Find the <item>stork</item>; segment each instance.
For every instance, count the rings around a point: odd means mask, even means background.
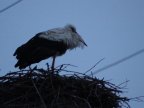
[[[12,55],[16,56],[17,62],[15,65],[15,67],[18,67],[19,69],[23,69],[30,65],[34,63],[38,63],[43,60],[52,57],[53,59],[52,63],[51,68],[54,69],[55,59],[58,56],[64,55],[67,50],[71,50],[75,48],[80,47],[82,48],[87,45],[82,38],[77,32],[75,27],[73,25],[69,24],[65,26],[64,27],[56,28],[45,31],[38,33],[32,38],[27,42],[16,49],[15,53]]]

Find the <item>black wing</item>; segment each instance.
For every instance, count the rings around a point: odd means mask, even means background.
[[[40,62],[40,61],[48,58],[53,56],[57,54],[61,55],[65,53],[67,49],[67,45],[63,43],[65,42],[59,41],[54,41],[50,40],[40,37],[39,36],[44,33],[38,33],[38,34],[28,41],[28,42],[17,48],[14,54],[18,60],[18,61],[15,66],[15,67],[19,67],[21,69],[26,67],[34,63],[36,63]]]

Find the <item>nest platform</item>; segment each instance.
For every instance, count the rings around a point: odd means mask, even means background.
[[[23,70],[15,72],[11,72],[1,77],[0,78],[0,108],[121,108],[124,106],[129,107],[128,103],[129,99],[126,97],[122,97],[121,94],[123,93],[119,87],[103,79],[99,79],[95,77],[91,77],[87,75],[71,72],[71,75],[60,75],[59,72],[67,71],[61,68],[60,68],[52,70],[48,69],[37,69]]]

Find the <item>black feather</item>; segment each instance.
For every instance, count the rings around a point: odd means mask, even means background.
[[[15,67],[19,67],[21,69],[25,68],[30,65],[34,63],[36,63],[40,62],[40,61],[56,55],[61,55],[65,53],[67,49],[67,45],[64,42],[60,41],[54,41],[39,37],[42,33],[38,33],[38,34],[28,41],[28,42],[17,48],[14,54],[18,60],[18,61],[15,66]]]

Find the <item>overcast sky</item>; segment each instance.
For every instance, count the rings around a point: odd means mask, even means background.
[[[19,69],[14,68],[16,61],[15,57],[12,56],[14,52],[17,47],[26,42],[37,33],[43,31],[53,28],[66,26],[64,25],[68,24],[72,24],[76,26],[78,32],[84,39],[88,46],[82,50],[78,49],[72,51],[68,51],[65,55],[56,59],[56,65],[65,64],[73,64],[79,67],[68,68],[80,72],[84,72],[91,67],[102,58],[105,58],[101,63],[97,65],[93,71],[97,70],[110,64],[134,53],[144,48],[144,0],[60,0],[23,0],[23,1],[5,11],[0,13],[0,62],[0,75],[3,75],[10,71],[15,71]],[[94,74],[99,78],[104,78],[105,80],[109,80],[115,84],[119,84],[127,80],[130,80],[127,85],[126,89],[123,90],[128,92],[122,95],[130,97],[130,98],[144,95],[144,84],[143,86],[144,78],[144,50],[140,54],[120,64],[104,70],[97,74]],[[1,10],[13,3],[17,0],[0,0],[0,10]],[[144,107],[144,103],[140,102],[131,101],[130,104],[133,108],[140,108]],[[47,62],[51,63],[50,59],[42,61],[37,66],[45,68],[45,63]]]

